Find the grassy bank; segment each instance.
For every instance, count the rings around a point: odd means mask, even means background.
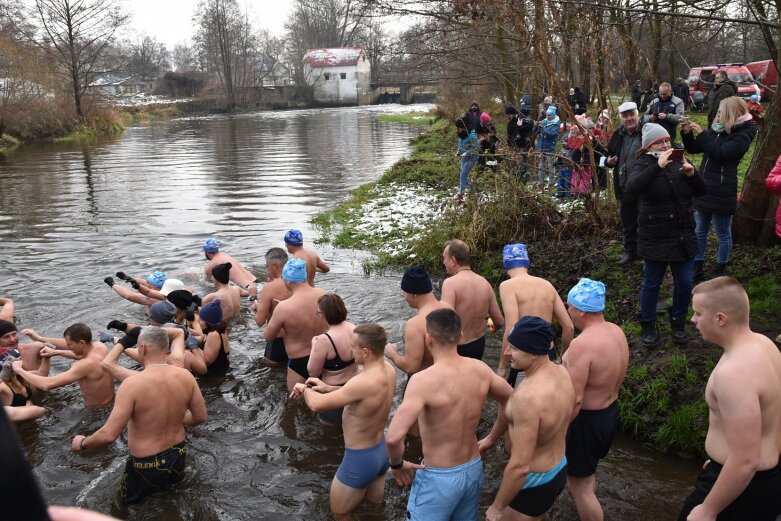
[[[18,147],[21,143],[19,140],[12,136],[7,134],[2,134],[0,137],[0,155],[3,155],[13,150]]]
[[[693,328],[688,325],[691,341],[683,349],[672,344],[666,314],[657,317],[663,343],[655,350],[642,349],[638,340],[639,326],[637,319],[642,272],[641,263],[635,263],[625,270],[616,268],[622,249],[614,201],[603,197],[595,207],[603,223],[595,226],[581,199],[561,202],[547,194],[529,190],[512,169],[502,167],[496,172],[486,171],[473,176],[481,194],[467,198],[463,205],[456,204],[452,197],[458,182],[458,160],[454,155],[456,138],[448,121],[436,121],[426,133],[414,139],[412,153],[392,166],[378,181],[354,190],[350,198],[331,211],[317,216],[313,222],[320,228],[322,239],[338,246],[367,249],[375,253],[377,258],[364,264],[365,272],[392,266],[403,267],[418,262],[426,265],[437,276],[444,277],[440,259],[443,242],[457,236],[468,243],[474,253],[472,266],[496,286],[505,277],[501,268],[501,248],[509,242],[524,242],[529,249],[533,274],[547,278],[563,296],[583,275],[604,281],[609,291],[605,317],[621,326],[630,340],[630,369],[620,395],[624,431],[659,450],[688,456],[702,454],[708,413],[703,397],[706,380],[721,351],[702,342]],[[781,317],[781,306],[777,297],[781,291],[781,248],[757,249],[736,245],[729,270],[746,285],[752,304],[752,328],[775,337]],[[672,297],[672,280],[667,276],[660,295],[664,300]]]
[[[424,125],[431,125],[435,122],[436,118],[432,113],[428,112],[413,111],[411,112],[400,114],[384,114],[379,116],[378,119],[384,122],[413,124]]]

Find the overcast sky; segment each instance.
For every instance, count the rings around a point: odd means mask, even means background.
[[[198,4],[198,0],[125,0],[120,4],[134,16],[127,30],[129,38],[144,33],[157,38],[171,51],[174,45],[183,41],[190,43],[193,32],[192,17]],[[255,26],[267,29],[276,35],[281,35],[284,30],[283,26],[292,5],[292,0],[239,0],[240,5],[245,6],[255,22]]]

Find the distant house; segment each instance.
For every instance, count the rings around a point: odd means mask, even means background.
[[[371,100],[371,66],[363,48],[352,47],[350,48],[334,48],[314,49],[308,50],[303,59],[304,65],[304,74],[308,83],[313,86],[315,101],[323,103],[352,103],[360,105],[369,104]]]
[[[259,72],[262,78],[262,87],[275,87],[292,85],[292,75],[290,69],[282,63],[273,57],[267,55],[262,58]]]
[[[152,91],[153,87],[149,81],[145,81],[133,76],[127,77],[120,77],[111,75],[107,75],[99,78],[88,85],[87,90],[88,92],[104,96],[127,96]]]

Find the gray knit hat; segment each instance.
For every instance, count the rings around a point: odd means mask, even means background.
[[[652,123],[646,123],[642,129],[642,141],[641,148],[646,149],[658,141],[664,139],[670,139],[670,135],[665,128],[658,124]]]

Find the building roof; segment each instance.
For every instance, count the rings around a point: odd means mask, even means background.
[[[134,76],[126,77],[120,77],[112,75],[107,75],[96,79],[96,80],[89,84],[89,87],[113,86],[122,85],[144,85],[147,83]]]
[[[356,65],[364,52],[364,49],[360,47],[348,47],[346,48],[332,48],[310,49],[304,56],[303,61],[313,67],[328,67]]]

